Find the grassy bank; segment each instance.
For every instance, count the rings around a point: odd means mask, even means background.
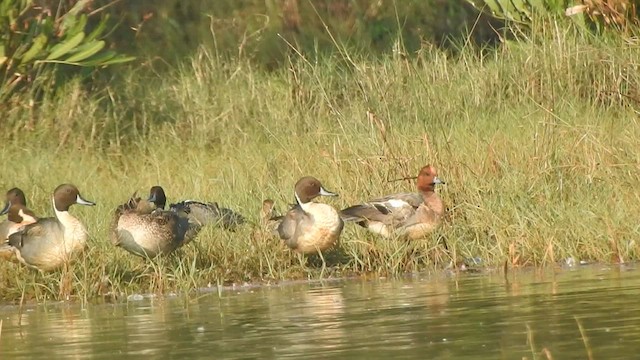
[[[331,267],[323,276],[340,276],[356,274],[391,275],[446,267],[450,262],[479,257],[483,265],[550,266],[568,259],[608,262],[633,260],[639,257],[640,152],[638,44],[620,39],[587,39],[555,24],[522,43],[509,42],[482,57],[472,48],[453,59],[436,50],[425,49],[414,60],[391,56],[382,60],[368,60],[353,54],[322,60],[293,58],[288,69],[274,72],[257,71],[242,61],[222,61],[204,50],[188,64],[170,74],[150,77],[133,70],[111,88],[85,91],[75,84],[46,99],[38,111],[27,108],[5,109],[0,157],[3,161],[2,189],[18,186],[26,191],[35,213],[51,215],[50,194],[62,182],[76,183],[85,198],[98,202],[95,208],[76,207],[71,210],[86,223],[91,235],[89,252],[67,271],[43,275],[12,263],[0,263],[0,297],[7,300],[79,297],[85,300],[109,293],[189,291],[209,285],[318,277],[321,271],[315,258],[303,265],[287,248],[251,224],[234,233],[208,228],[191,244],[170,258],[149,264],[109,244],[107,230],[113,209],[136,190],[145,193],[151,185],[162,184],[172,201],[190,198],[213,200],[239,211],[257,223],[262,199],[273,198],[281,211],[293,200],[293,184],[301,175],[314,175],[341,197],[329,200],[336,208],[389,192],[414,190],[411,182],[390,180],[412,175],[424,164],[435,164],[446,183],[439,191],[449,209],[446,222],[432,238],[413,243],[383,240],[351,225],[345,228],[339,249],[327,255]]]

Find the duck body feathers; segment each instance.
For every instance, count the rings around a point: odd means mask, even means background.
[[[424,203],[424,199],[422,195],[418,193],[400,193],[371,200],[365,203],[349,207],[341,211],[341,216],[344,221],[354,221],[363,226],[363,221],[368,220],[374,222],[378,222],[387,225],[402,223],[414,214],[420,205]]]
[[[399,193],[371,200],[365,203],[346,208],[341,211],[341,216],[344,221],[354,221],[359,225],[388,238],[393,237],[403,237],[411,239],[418,239],[426,236],[438,227],[444,212],[444,207],[441,199],[435,192],[435,185],[444,184],[437,176],[437,170],[432,165],[426,165],[420,169],[416,183],[417,193]]]
[[[403,237],[411,239],[416,239],[424,237],[436,229],[440,223],[443,212],[443,206],[439,197],[434,193],[424,195],[416,193],[401,193],[373,200],[366,203],[349,207],[341,211],[341,216],[344,221],[352,221],[369,230],[388,238],[395,237]]]
[[[296,205],[292,208],[283,216],[276,219],[280,222],[277,228],[277,232],[279,236],[286,244],[290,248],[300,253],[309,254],[315,253],[326,250],[336,245],[344,226],[344,222],[334,208],[326,204],[309,202],[303,205]]]
[[[131,198],[128,202],[118,207],[115,213],[111,233],[111,240],[113,244],[122,248],[137,256],[153,258],[160,255],[165,255],[188,243],[196,236],[200,229],[199,225],[191,223],[188,218],[173,211],[167,211],[151,206],[146,201],[139,198]]]
[[[206,203],[193,200],[187,200],[170,205],[169,209],[173,212],[186,215],[190,222],[201,226],[210,225],[218,225],[227,230],[235,230],[237,227],[245,222],[244,217],[230,209],[221,207],[215,202],[210,202]]]
[[[10,235],[8,239],[8,245],[13,248],[18,260],[24,264],[30,267],[36,268],[42,271],[51,271],[56,269],[69,260],[70,256],[83,251],[86,246],[87,234],[86,230],[82,224],[77,220],[68,214],[67,226],[63,225],[58,218],[40,218],[37,222],[24,226],[18,231]]]

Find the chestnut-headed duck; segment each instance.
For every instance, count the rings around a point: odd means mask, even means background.
[[[359,225],[388,238],[395,237],[404,237],[410,239],[422,238],[437,228],[441,221],[444,211],[443,202],[435,192],[435,185],[445,183],[439,179],[435,167],[427,165],[420,170],[417,179],[417,185],[418,193],[399,193],[371,200],[363,204],[352,206],[342,210],[341,215],[344,221],[354,221]]]

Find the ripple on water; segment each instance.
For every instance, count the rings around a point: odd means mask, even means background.
[[[154,298],[134,296],[124,303],[86,306],[53,304],[29,307],[20,315],[17,307],[2,307],[3,326],[0,341],[0,359],[66,358],[77,359],[150,356],[157,358],[184,356],[190,358],[323,358],[370,357],[462,359],[517,358],[545,358],[541,353],[545,348],[555,359],[586,358],[587,351],[580,326],[586,335],[588,347],[594,358],[627,359],[640,350],[640,278],[633,267],[627,268],[590,266],[569,271],[553,272],[529,271],[510,273],[507,282],[502,275],[425,276],[399,280],[366,281],[352,280],[339,282],[304,284],[213,293],[195,298]]]

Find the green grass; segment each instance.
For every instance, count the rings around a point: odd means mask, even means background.
[[[438,189],[448,209],[446,222],[431,238],[411,243],[383,240],[348,223],[338,249],[326,255],[331,266],[324,276],[374,275],[385,276],[444,268],[451,262],[478,256],[484,266],[552,266],[569,257],[596,262],[629,261],[639,258],[640,168],[640,128],[637,117],[640,98],[640,47],[620,37],[589,39],[560,24],[551,25],[519,42],[508,42],[494,51],[465,50],[455,59],[428,47],[413,59],[391,57],[375,60],[353,55],[315,61],[294,57],[289,67],[272,73],[254,69],[243,60],[223,61],[205,50],[180,69],[153,77],[132,69],[110,87],[88,91],[75,83],[44,99],[40,108],[16,107],[4,110],[0,154],[3,164],[1,188],[22,187],[37,214],[51,216],[50,192],[63,181],[76,184],[85,198],[98,202],[94,208],[74,207],[71,211],[86,223],[91,235],[89,251],[67,271],[43,275],[15,264],[0,263],[0,298],[11,301],[77,298],[88,300],[110,293],[120,296],[140,292],[186,292],[209,286],[320,277],[319,259],[303,263],[278,241],[251,224],[234,233],[209,228],[176,255],[150,264],[109,244],[107,231],[113,209],[136,191],[145,193],[151,185],[162,184],[171,202],[187,198],[213,200],[240,212],[257,224],[262,199],[273,198],[281,212],[293,201],[293,185],[301,175],[314,175],[341,197],[327,201],[339,208],[385,193],[414,190],[412,182],[389,180],[415,175],[422,165],[434,164],[447,184]]]

